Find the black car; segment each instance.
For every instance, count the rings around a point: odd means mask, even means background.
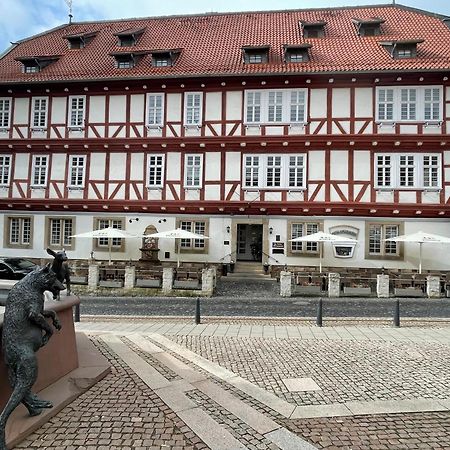
[[[0,259],[0,279],[17,280],[22,279],[26,275],[40,266],[37,265],[29,260],[22,258],[10,257],[12,258],[6,258]]]

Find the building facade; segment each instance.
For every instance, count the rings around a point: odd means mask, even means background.
[[[325,246],[324,265],[332,266],[416,268],[418,251],[383,239],[420,230],[450,236],[450,136],[450,30],[444,17],[406,7],[387,6],[184,16],[67,24],[15,44],[0,57],[0,227],[3,256],[45,257],[45,247],[65,248],[70,258],[108,258],[108,242],[70,237],[75,234],[110,226],[141,234],[149,227],[161,231],[179,227],[211,237],[207,240],[159,241],[160,261],[176,261],[178,250],[184,260],[216,263],[254,259],[274,265],[316,265],[318,244],[289,242],[293,238],[320,230],[357,239],[356,246]],[[113,240],[113,259],[121,260],[140,259],[140,239]],[[424,268],[450,269],[447,248],[424,248]]]

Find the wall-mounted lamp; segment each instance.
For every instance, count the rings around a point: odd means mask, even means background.
[[[272,235],[273,231],[273,227],[270,227],[269,230],[269,234]]]
[[[132,217],[130,220],[129,218],[129,223],[136,222],[140,221],[139,220],[139,218],[135,218],[133,219]]]
[[[227,226],[226,229],[227,233],[230,233],[230,226]]]
[[[167,220],[165,218],[163,219],[158,220],[158,223],[165,223]]]

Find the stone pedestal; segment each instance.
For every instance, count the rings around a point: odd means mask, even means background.
[[[214,290],[214,286],[215,270],[211,269],[212,268],[202,269],[202,291],[205,295],[210,296],[213,294]]]
[[[174,276],[174,272],[173,268],[167,267],[168,268],[163,268],[162,289],[163,293],[168,293],[172,292],[173,286]]]
[[[437,276],[427,276],[427,283],[426,288],[427,296],[430,298],[440,298],[441,294],[440,293],[440,278]]]
[[[340,295],[340,274],[338,273],[329,273],[328,276],[328,297],[339,297]]]
[[[135,276],[136,268],[133,266],[127,266],[129,267],[125,267],[124,286],[125,289],[131,289],[135,287]]]
[[[88,289],[92,290],[96,290],[98,286],[99,276],[99,266],[96,264],[90,264],[88,270]]]
[[[283,297],[291,297],[292,295],[292,273],[287,271],[284,271],[280,272],[280,296]]]
[[[381,275],[377,275],[377,297],[380,298],[389,298],[390,294],[389,289],[389,275],[385,275],[383,274]]]

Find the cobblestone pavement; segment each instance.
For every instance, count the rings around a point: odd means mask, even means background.
[[[16,448],[63,450],[160,449],[269,450],[338,449],[353,450],[450,449],[450,336],[446,328],[392,328],[357,326],[319,328],[302,325],[260,325],[242,320],[240,324],[232,325],[223,322],[197,326],[181,321],[140,321],[81,322],[76,329],[86,332],[114,367],[111,374],[63,410]],[[299,391],[289,390],[287,380],[312,379],[320,390],[304,387]]]

